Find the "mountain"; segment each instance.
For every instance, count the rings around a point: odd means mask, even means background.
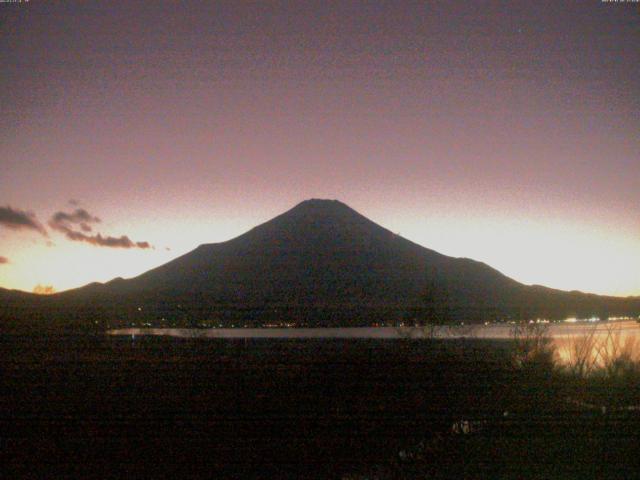
[[[94,283],[81,288],[45,297],[11,295],[10,306],[0,310],[0,319],[9,314],[15,323],[30,317],[73,325],[97,324],[101,326],[141,324],[194,326],[201,325],[260,325],[272,323],[319,326],[337,325],[348,326],[382,323],[464,321],[469,323],[503,319],[556,318],[639,314],[640,299],[608,297],[523,285],[482,263],[464,258],[452,258],[411,242],[376,224],[339,201],[314,199],[303,202],[281,215],[227,242],[201,245],[193,251],[132,279],[115,279],[105,284]]]

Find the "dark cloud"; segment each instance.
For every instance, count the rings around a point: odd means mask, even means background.
[[[24,211],[7,206],[5,207],[0,207],[0,225],[13,230],[33,230],[38,232],[44,236],[47,236],[47,232],[43,226],[36,218],[32,212]]]
[[[93,231],[92,224],[101,222],[100,218],[92,215],[81,207],[70,213],[60,211],[55,213],[49,221],[49,226],[53,229],[64,234],[69,240],[83,242],[96,246],[115,248],[136,248],[145,249],[152,248],[148,242],[144,241],[133,242],[126,234],[119,237],[107,236],[103,236],[99,233],[92,235],[88,234]]]
[[[65,233],[70,240],[77,241],[82,241],[96,246],[116,248],[139,248],[144,249],[151,248],[150,244],[146,241],[142,242],[133,242],[128,236],[124,235],[117,237],[108,236],[104,237],[100,234],[92,235],[87,235],[81,232],[70,230],[65,231]]]
[[[88,224],[93,223],[99,223],[101,220],[97,217],[90,215],[85,209],[79,208],[72,213],[68,213],[60,211],[55,213],[52,218],[50,222],[59,223],[68,223],[84,225],[83,228],[88,227],[90,232],[91,228]]]
[[[9,263],[9,259],[6,257],[0,256],[0,264],[5,264]]]

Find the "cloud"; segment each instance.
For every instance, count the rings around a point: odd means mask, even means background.
[[[92,231],[91,223],[99,223],[102,221],[97,217],[93,216],[84,209],[78,207],[74,212],[70,213],[59,211],[54,214],[49,223],[52,228],[54,228],[51,224],[53,223],[57,225],[72,224],[78,224],[83,231],[88,232]]]
[[[55,213],[51,218],[48,225],[53,229],[64,234],[69,240],[83,242],[96,246],[115,248],[134,248],[147,249],[152,248],[148,242],[144,241],[133,242],[126,234],[119,237],[108,236],[104,236],[99,233],[92,235],[90,234],[93,230],[92,224],[101,222],[100,218],[92,215],[82,208],[79,208],[70,213],[60,211]]]
[[[144,249],[151,248],[150,244],[146,241],[142,242],[133,242],[128,236],[124,235],[117,237],[108,236],[104,237],[100,234],[92,235],[87,235],[81,232],[70,230],[64,232],[68,239],[75,241],[82,241],[96,246],[118,248],[139,248]]]
[[[9,259],[7,257],[1,256],[0,257],[0,264],[7,264],[9,263]]]
[[[43,226],[36,218],[32,212],[24,211],[7,206],[5,207],[0,207],[0,225],[13,230],[33,230],[38,232],[44,236],[49,236]]]

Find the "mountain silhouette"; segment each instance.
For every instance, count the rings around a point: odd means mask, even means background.
[[[266,323],[284,322],[302,326],[347,326],[409,322],[414,323],[462,321],[471,323],[492,320],[581,317],[637,314],[640,310],[640,299],[609,297],[523,285],[480,262],[464,258],[452,258],[416,244],[378,225],[339,201],[311,199],[303,202],[281,215],[229,241],[202,245],[184,255],[134,278],[113,280],[104,284],[94,283],[81,288],[45,297],[14,296],[0,292],[0,299],[9,295],[20,317],[34,315],[83,324],[91,321],[111,326],[139,324],[194,326],[201,325],[262,325]],[[12,307],[4,307],[0,314],[5,316]]]

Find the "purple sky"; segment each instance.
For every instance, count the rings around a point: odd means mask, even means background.
[[[640,295],[640,8],[637,3],[569,2],[254,2],[139,1],[31,2],[0,3],[0,112],[0,258],[0,286],[31,291],[37,285],[66,289],[94,281],[139,274],[203,243],[226,240],[310,197],[338,198],[370,218],[416,242],[446,254],[475,258],[522,282],[619,295]],[[100,221],[83,223],[78,208]],[[14,220],[20,213],[38,228]],[[68,214],[62,223],[53,218],[58,211]]]

